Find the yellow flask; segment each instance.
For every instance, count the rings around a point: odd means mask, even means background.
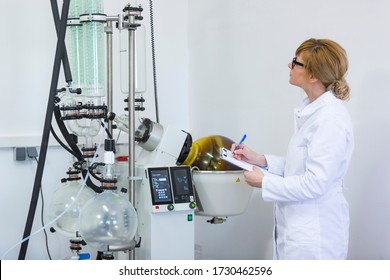
[[[210,171],[241,170],[241,168],[235,166],[225,161],[220,158],[220,148],[223,147],[229,149],[234,142],[230,139],[226,137],[218,135],[212,135],[205,137],[201,138],[193,142],[188,156],[182,165],[188,165],[192,167],[197,167],[201,170]]]

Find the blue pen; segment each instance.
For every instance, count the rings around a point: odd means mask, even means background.
[[[244,141],[246,138],[246,134],[244,134],[238,145],[237,145],[234,150],[235,152]]]

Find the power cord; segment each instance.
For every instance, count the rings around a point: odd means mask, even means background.
[[[151,41],[152,60],[153,76],[154,92],[155,102],[156,118],[156,122],[159,123],[159,108],[158,104],[157,85],[157,79],[156,62],[155,45],[154,24],[154,22],[153,1],[149,0],[150,23]]]
[[[35,160],[38,165],[38,153],[36,148],[34,147],[27,147],[27,156],[30,158],[36,159]],[[40,204],[42,205],[41,210],[41,221],[42,227],[46,228],[45,227],[44,218],[43,212],[44,214],[44,198],[42,185],[40,189],[40,194],[42,203]],[[45,244],[47,253],[50,260],[52,260],[52,259],[49,248],[48,237],[46,229],[44,229],[45,240]]]

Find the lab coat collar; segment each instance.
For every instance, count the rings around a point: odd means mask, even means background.
[[[295,124],[296,130],[298,130],[308,118],[321,108],[328,104],[333,100],[336,98],[332,92],[331,91],[327,91],[321,95],[316,99],[312,102],[307,98],[304,99],[301,106],[295,109],[294,116],[295,114]]]

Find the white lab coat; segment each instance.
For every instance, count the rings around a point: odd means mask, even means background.
[[[326,92],[311,103],[306,98],[301,106],[295,110],[295,132],[289,144],[286,158],[266,154],[269,174],[264,175],[262,186],[262,196],[264,200],[274,202],[275,227],[274,236],[275,244],[274,259],[345,259],[347,255],[349,234],[349,213],[348,204],[343,194],[343,180],[350,162],[354,144],[352,125],[349,115],[342,101],[333,96],[333,92]]]

